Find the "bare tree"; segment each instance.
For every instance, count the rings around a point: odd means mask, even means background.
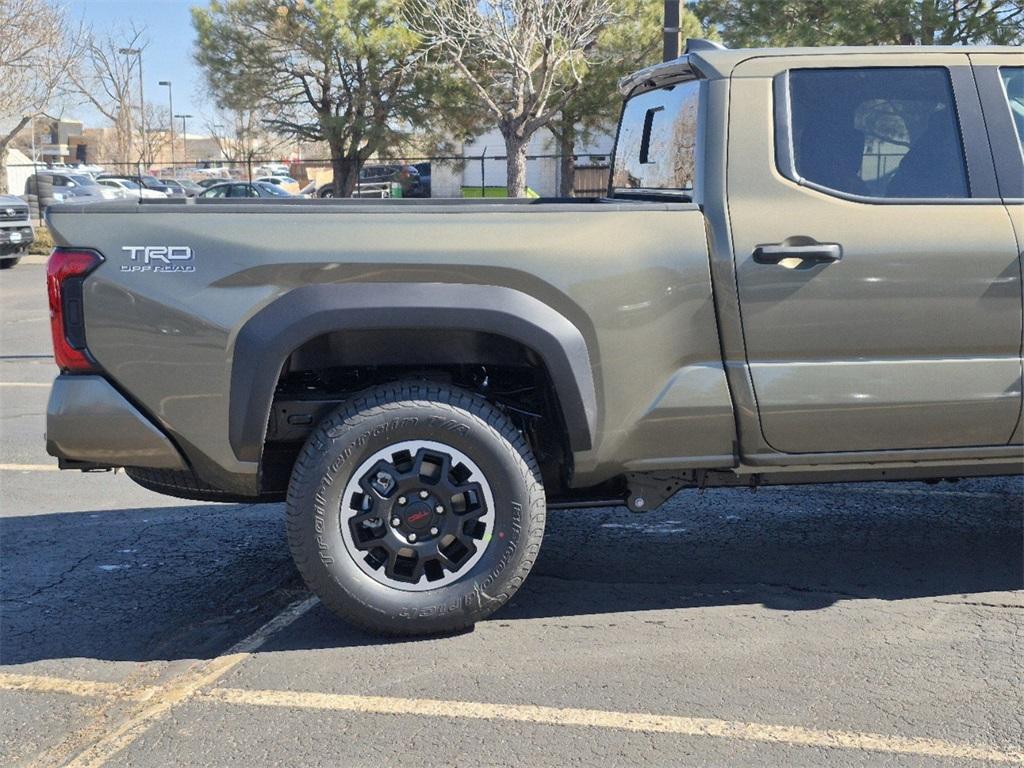
[[[455,69],[470,85],[482,106],[494,116],[505,142],[507,159],[507,188],[509,196],[518,197],[525,193],[527,148],[533,134],[550,123],[582,85],[591,51],[602,29],[616,17],[610,0],[410,0],[407,13],[408,24],[422,36],[426,49],[438,53],[441,62]]]
[[[7,192],[7,175],[5,161],[8,147],[15,136],[36,117],[42,114],[61,96],[70,69],[77,60],[82,31],[71,23],[64,9],[51,4],[48,0],[1,0],[0,5],[0,192]]]
[[[272,131],[257,115],[254,110],[245,110],[219,109],[213,119],[204,122],[224,159],[249,163],[260,158],[264,160],[276,160],[279,153],[286,150],[295,140]]]
[[[171,134],[171,114],[167,107],[147,102],[143,111],[143,129],[139,132],[145,139],[142,148],[143,163],[148,167],[154,165],[164,150],[170,148]]]
[[[138,87],[134,76],[139,57],[120,53],[121,49],[144,49],[149,44],[145,37],[145,30],[130,22],[128,27],[99,34],[90,29],[86,35],[82,68],[72,77],[76,92],[110,121],[114,130],[115,162],[128,163],[142,161],[146,148],[136,142],[133,127],[136,118],[133,114],[133,96]]]

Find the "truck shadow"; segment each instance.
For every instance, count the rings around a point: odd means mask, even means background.
[[[551,512],[542,553],[524,588],[490,621],[511,622],[527,619],[747,604],[788,611],[821,609],[844,599],[869,598],[888,600],[1021,589],[1024,584],[1024,486],[1019,478],[1000,478],[933,487],[919,484],[848,486],[683,493],[656,513],[635,516],[621,509]],[[199,505],[8,518],[0,520],[0,561],[4,610],[0,623],[0,664],[9,665],[48,659],[85,658],[140,661],[211,657],[228,647],[304,592],[284,542],[282,506]],[[282,650],[386,643],[351,629],[320,607],[272,640],[268,648]]]

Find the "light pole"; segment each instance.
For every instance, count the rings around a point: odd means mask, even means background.
[[[195,117],[191,114],[177,114],[172,117],[182,119],[182,125],[183,123],[182,131],[184,162],[188,163],[187,146],[187,119]]]
[[[223,142],[224,137],[223,133],[225,126],[221,123],[217,123],[210,126],[216,131],[215,140],[221,156],[221,160],[227,159],[227,154],[224,147]]]
[[[146,146],[146,133],[144,107],[143,71],[142,60],[142,48],[120,48],[119,53],[128,56],[134,55],[138,58],[139,74],[140,110],[140,132],[142,140],[142,151],[140,157],[140,162],[145,160]]]
[[[175,143],[173,119],[174,110],[173,109],[172,81],[159,81],[159,85],[168,87],[169,110],[170,120],[169,118],[170,128],[170,144],[172,171],[176,179],[178,177],[177,170],[175,163],[174,145]]]
[[[663,42],[663,61],[671,61],[679,56],[679,50],[680,0],[665,0],[664,7]]]

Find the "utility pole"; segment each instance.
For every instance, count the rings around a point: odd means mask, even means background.
[[[182,119],[182,128],[183,150],[184,156],[183,161],[187,163],[188,162],[187,147],[187,119],[195,117],[191,114],[177,114],[172,117]]]
[[[664,7],[663,52],[663,61],[670,61],[676,59],[679,55],[680,0],[665,0]]]
[[[169,110],[170,138],[171,161],[172,169],[175,179],[178,176],[175,164],[175,141],[173,119],[174,110],[173,109],[172,81],[159,81],[159,85],[168,87]]]

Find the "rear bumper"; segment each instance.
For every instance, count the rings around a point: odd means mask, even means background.
[[[46,449],[49,454],[70,465],[82,464],[98,467],[121,467],[125,466],[185,470],[188,466],[166,435],[100,375],[58,375],[52,386],[47,412]]]

